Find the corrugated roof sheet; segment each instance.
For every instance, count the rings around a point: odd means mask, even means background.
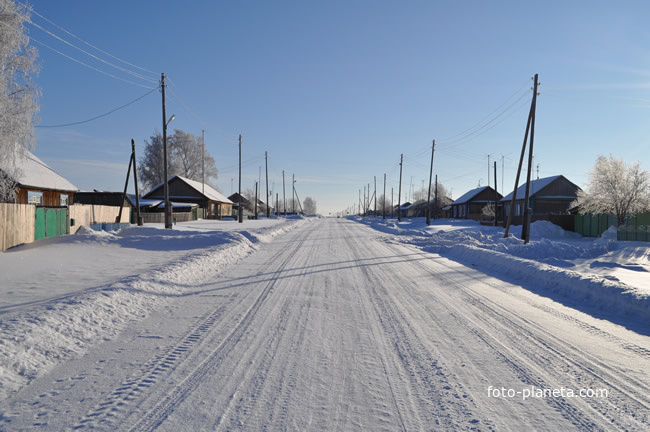
[[[554,181],[561,177],[560,175],[553,176],[544,178],[531,181],[530,192],[531,197]],[[517,200],[524,200],[525,196],[526,182],[517,188]],[[513,192],[508,194],[508,195],[501,199],[501,201],[512,201]]]

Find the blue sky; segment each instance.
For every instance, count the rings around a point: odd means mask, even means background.
[[[342,210],[358,202],[359,189],[376,179],[381,190],[384,172],[397,195],[400,153],[404,153],[403,200],[428,177],[431,140],[436,139],[434,173],[456,198],[471,188],[488,183],[488,158],[498,161],[498,190],[512,190],[530,102],[533,74],[540,75],[534,154],[540,177],[562,174],[582,187],[598,154],[609,154],[650,167],[650,31],[646,21],[650,13],[648,2],[555,1],[538,3],[514,1],[193,1],[189,2],[143,1],[92,2],[77,0],[57,2],[39,0],[30,3],[39,15],[103,50],[132,64],[127,65],[94,50],[95,55],[147,78],[142,79],[100,62],[62,43],[36,26],[28,26],[31,38],[116,77],[111,77],[84,66],[34,41],[40,53],[40,126],[67,124],[100,115],[142,96],[156,86],[162,71],[170,77],[166,113],[177,115],[171,126],[199,135],[205,130],[206,148],[217,159],[218,187],[229,196],[232,178],[237,188],[237,136],[243,134],[244,188],[252,188],[268,150],[270,186],[281,193],[283,169],[289,178],[295,172],[299,197],[312,196],[323,214]],[[81,189],[122,190],[132,137],[141,155],[145,140],[162,126],[161,95],[157,90],[135,103],[99,120],[71,127],[39,128],[35,153]],[[92,49],[35,14],[33,22],[85,50]]]

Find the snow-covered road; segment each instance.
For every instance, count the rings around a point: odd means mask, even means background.
[[[0,404],[0,430],[42,429],[47,430],[328,430],[650,430],[650,336],[590,316],[460,264],[409,245],[384,241],[384,234],[350,220],[317,219],[282,234],[205,283],[184,287],[182,294],[174,294],[153,314],[127,327],[118,337],[95,345],[80,357],[63,362]]]

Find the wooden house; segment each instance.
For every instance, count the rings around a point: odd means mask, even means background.
[[[561,175],[557,175],[531,181],[530,188],[529,206],[531,210],[531,220],[548,220],[561,226],[566,229],[573,229],[569,224],[574,218],[561,218],[569,214],[569,209],[573,201],[577,198],[577,194],[582,189]],[[522,223],[523,214],[526,189],[525,183],[517,188],[514,212],[514,218],[512,223],[518,225]],[[506,217],[509,213],[512,202],[513,193],[512,192],[500,200],[503,205]],[[568,220],[568,226],[563,220]]]
[[[38,206],[53,207],[66,207],[74,203],[74,195],[79,189],[69,181],[57,173],[41,160],[26,149],[21,149],[17,155],[15,160],[17,169],[12,179],[16,184],[16,198],[15,203],[20,204],[33,204]],[[7,173],[0,168],[1,175],[11,175],[11,173]]]
[[[172,203],[196,204],[203,210],[205,218],[212,219],[218,219],[231,216],[233,202],[212,187],[206,184],[180,176],[175,176],[168,179],[169,191],[169,198]],[[143,196],[144,199],[159,200],[164,200],[164,184],[162,183],[153,188],[152,190]]]
[[[502,195],[497,192],[491,186],[483,186],[469,191],[467,192],[450,204],[451,208],[451,218],[480,220],[484,217],[483,212],[483,208],[497,201],[501,200]]]

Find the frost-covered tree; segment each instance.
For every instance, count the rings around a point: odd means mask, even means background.
[[[313,198],[309,197],[306,197],[303,202],[303,210],[305,214],[310,215],[314,215],[317,213],[317,209],[316,202]]]
[[[12,0],[0,0],[0,169],[5,173],[0,176],[0,201],[13,201],[15,197],[15,184],[12,180],[19,175],[15,162],[21,148],[32,149],[34,144],[34,124],[39,107],[37,100],[39,92],[33,81],[38,70],[36,62],[37,52],[29,43],[24,24],[30,21],[29,10],[26,5],[19,4]]]
[[[194,180],[201,181],[203,176],[202,167],[205,166],[205,177],[206,183],[215,183],[218,175],[215,159],[206,151],[202,154],[202,141],[201,137],[176,129],[171,137],[168,137],[168,144],[172,154],[170,159],[173,161],[175,174]]]
[[[197,181],[202,181],[202,146],[201,137],[176,129],[172,135],[167,137],[168,169],[168,177],[179,175]],[[145,140],[145,146],[143,154],[139,159],[138,174],[144,190],[149,189],[163,182],[164,178],[163,143],[163,138],[161,132],[155,131],[149,140]],[[215,159],[205,150],[203,157],[203,161],[205,165],[205,184],[215,185],[218,175]]]
[[[601,155],[597,159],[595,164],[590,173],[586,191],[579,191],[574,205],[578,205],[581,213],[612,213],[616,215],[619,225],[624,224],[628,216],[650,210],[650,173],[642,169],[638,161],[628,165],[621,159],[617,159],[612,156],[606,157]]]

